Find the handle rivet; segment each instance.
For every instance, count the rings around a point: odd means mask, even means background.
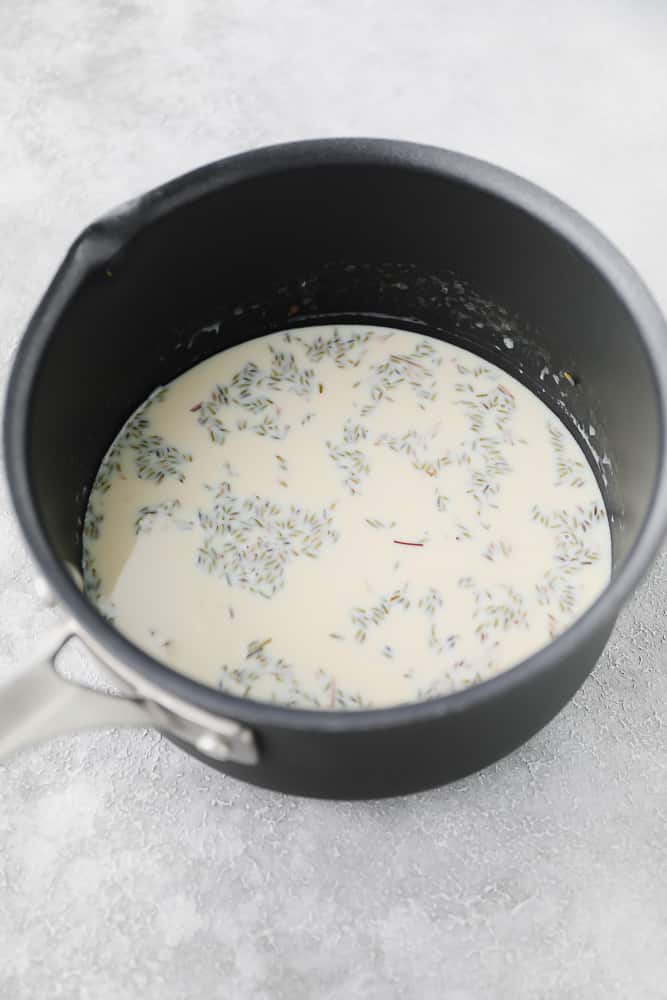
[[[40,602],[46,607],[50,608],[56,606],[56,600],[51,589],[43,577],[37,575],[34,580],[34,590]]]
[[[221,761],[226,759],[229,755],[229,746],[226,740],[218,734],[209,731],[205,731],[198,736],[195,742],[195,746],[198,751],[204,755]]]

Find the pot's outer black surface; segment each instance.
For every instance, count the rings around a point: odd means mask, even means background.
[[[17,515],[42,575],[83,629],[136,675],[200,707],[251,725],[262,750],[258,766],[225,765],[224,769],[245,780],[297,794],[352,798],[398,794],[438,785],[485,766],[520,745],[559,711],[589,674],[606,641],[618,611],[648,566],[665,531],[667,512],[665,469],[667,354],[664,322],[645,288],[627,263],[595,230],[557,200],[511,174],[466,157],[431,148],[377,140],[328,140],[269,148],[222,161],[172,182],[94,224],[76,241],[31,321],[18,351],[6,399],[5,440],[8,477]],[[150,391],[214,352],[275,328],[335,319],[404,325],[458,343],[494,360],[541,394],[580,438],[597,471],[613,521],[614,574],[608,589],[582,619],[544,650],[498,678],[445,698],[373,712],[314,712],[287,709],[234,698],[175,673],[143,653],[106,624],[78,590],[64,562],[79,565],[82,515],[98,464],[120,425]],[[544,381],[545,371],[574,373],[574,380]],[[594,450],[580,432],[595,427]],[[515,349],[502,351],[509,332]]]

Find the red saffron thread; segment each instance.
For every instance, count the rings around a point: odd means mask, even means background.
[[[418,542],[414,542],[398,540],[394,539],[393,543],[407,546],[416,547],[423,547],[424,543]]]

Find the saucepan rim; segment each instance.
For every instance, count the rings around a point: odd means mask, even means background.
[[[112,211],[85,229],[73,244],[28,325],[14,360],[7,391],[4,422],[5,460],[10,493],[21,529],[39,570],[55,598],[112,659],[127,666],[124,676],[144,680],[208,712],[258,726],[337,733],[393,728],[462,713],[529,683],[534,675],[555,669],[593,634],[608,627],[653,560],[667,528],[667,479],[665,445],[667,438],[667,325],[645,284],[620,252],[591,224],[558,199],[532,183],[504,169],[466,155],[434,147],[387,139],[337,138],[296,142],[261,148],[220,160],[181,176]],[[33,384],[47,344],[57,330],[62,315],[88,274],[107,262],[145,228],[171,212],[235,183],[291,170],[358,165],[392,167],[451,179],[514,205],[561,237],[605,278],[632,317],[647,356],[659,406],[659,461],[652,496],[637,538],[602,594],[576,622],[544,648],[497,676],[454,693],[419,702],[367,710],[310,710],[270,704],[227,694],[181,674],[148,655],[108,624],[82,593],[52,547],[39,516],[29,476],[28,440]]]

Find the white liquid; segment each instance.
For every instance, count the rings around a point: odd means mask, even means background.
[[[379,707],[451,692],[498,674],[540,648],[580,616],[606,586],[610,575],[610,534],[603,501],[591,469],[570,433],[536,396],[503,371],[465,351],[410,332],[348,325],[315,327],[253,340],[206,360],[154,395],[129,421],[105,459],[92,492],[85,525],[84,577],[88,594],[124,634],[170,667],[231,693],[298,706],[330,708]]]

